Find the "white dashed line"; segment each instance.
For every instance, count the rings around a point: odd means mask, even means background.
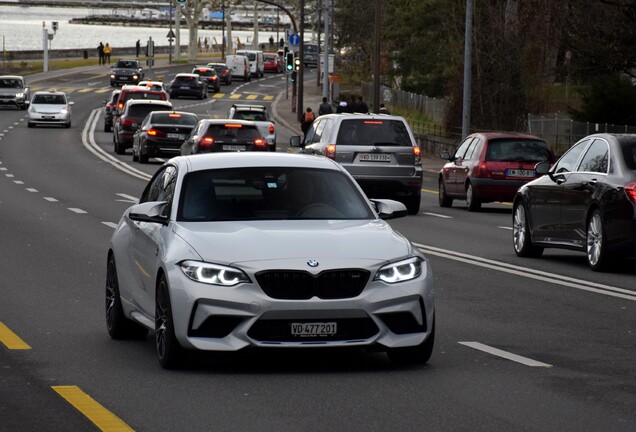
[[[18,180],[14,180],[14,183],[19,185],[23,185],[25,183],[22,181]]]
[[[508,230],[512,230],[513,229],[512,227],[504,226],[498,226],[497,228]]]
[[[552,367],[552,365],[544,363],[508,352],[501,350],[476,342],[458,342],[459,344],[494,355],[500,357],[525,365],[531,367],[544,367],[548,368]]]
[[[57,202],[58,200],[54,198],[50,197],[42,197],[46,200],[50,202]]]
[[[38,191],[37,189],[33,188],[26,188],[26,190],[33,193],[37,193]]]
[[[441,218],[445,218],[450,219],[454,218],[451,216],[434,213],[426,212],[424,212],[420,214],[422,214],[436,217]]]
[[[13,174],[4,174],[7,176],[5,177],[12,178],[15,176]]]
[[[117,224],[112,222],[108,222],[102,221],[102,225],[103,224],[114,229],[118,228],[117,227]]]
[[[69,208],[67,209],[75,213],[80,214],[86,214],[87,212],[81,209],[77,208]]]

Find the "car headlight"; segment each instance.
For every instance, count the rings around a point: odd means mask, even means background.
[[[25,96],[26,95],[22,92],[18,93],[16,93],[16,97],[19,98],[24,98]]]
[[[389,264],[379,269],[374,279],[383,281],[387,283],[395,283],[407,281],[419,277],[422,272],[422,260],[418,257],[414,257],[398,262]]]
[[[110,75],[111,80],[112,79],[116,79],[114,78],[116,77],[114,73]]]
[[[195,281],[208,284],[224,286],[234,286],[243,283],[250,282],[250,280],[244,272],[238,269],[224,266],[197,261],[185,261],[180,264],[181,269],[187,277]]]
[[[65,115],[68,113],[68,109],[67,108],[63,108],[60,112],[60,114]]]

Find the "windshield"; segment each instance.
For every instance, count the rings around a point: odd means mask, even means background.
[[[66,105],[66,98],[62,95],[35,95],[33,99],[33,104],[41,104],[62,105]]]
[[[22,88],[22,81],[18,79],[0,79],[0,88]]]
[[[138,67],[136,62],[132,61],[118,61],[115,65],[116,68],[136,68]]]
[[[152,105],[140,104],[138,105],[134,105],[130,106],[127,115],[130,118],[134,118],[141,119],[145,118],[147,114],[153,111],[165,111],[171,108],[166,106],[160,105]]]
[[[194,115],[188,115],[177,113],[168,112],[164,113],[162,112],[160,113],[154,113],[151,118],[150,123],[155,124],[160,124],[183,125],[194,126],[198,123],[198,118]]]
[[[336,145],[371,146],[413,146],[410,136],[404,122],[397,120],[354,119],[343,121],[339,130]]]
[[[185,177],[180,202],[178,219],[182,221],[233,221],[256,220],[314,219],[373,219],[374,216],[364,198],[349,178],[339,171],[306,169],[293,167],[251,167],[200,171],[190,173]]]

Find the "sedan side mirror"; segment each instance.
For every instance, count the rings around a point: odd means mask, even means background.
[[[167,205],[167,201],[159,201],[157,202],[147,202],[135,205],[128,214],[130,220],[141,222],[156,223],[164,225],[168,225],[168,218],[164,214]]]
[[[407,216],[408,212],[406,206],[402,203],[394,200],[386,199],[371,199],[371,201],[374,205],[376,211],[381,219],[385,220],[403,217]]]
[[[450,153],[447,151],[443,151],[441,152],[440,153],[440,158],[445,160],[449,160],[450,162],[451,158]]]
[[[301,137],[299,136],[294,136],[290,137],[290,147],[304,148],[304,146],[301,141]]]
[[[535,169],[536,173],[540,175],[544,175],[548,173],[552,164],[548,161],[542,161],[544,162],[540,162],[535,165]]]

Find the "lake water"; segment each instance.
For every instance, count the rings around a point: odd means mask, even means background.
[[[100,41],[111,45],[115,56],[117,47],[133,47],[139,38],[143,47],[150,36],[157,46],[169,46],[167,35],[170,28],[111,26],[75,24],[70,24],[69,20],[73,18],[79,18],[91,15],[107,15],[113,11],[106,9],[70,8],[3,6],[0,15],[0,50],[4,47],[7,51],[22,50],[43,50],[43,20],[51,32],[51,21],[58,21],[59,26],[58,30],[50,44],[50,49],[96,49]],[[205,37],[212,43],[216,42],[221,43],[221,31],[198,29],[198,35],[203,42]],[[242,43],[251,43],[253,36],[253,31],[241,31],[233,30],[232,34],[234,41],[238,37]],[[259,31],[259,43],[268,43],[270,35],[276,39],[276,31]],[[180,31],[180,40],[182,45],[188,45],[188,31],[182,27]],[[281,30],[279,37],[285,35]]]

